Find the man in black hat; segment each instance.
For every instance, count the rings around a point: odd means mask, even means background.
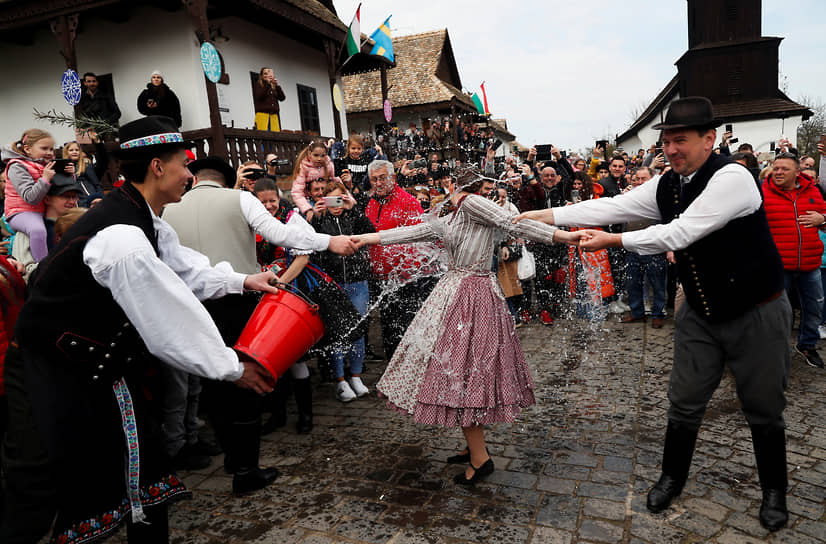
[[[4,443],[3,459],[7,488],[6,515],[0,534],[0,541],[8,543],[36,543],[53,525],[55,542],[83,542],[110,534],[126,520],[129,543],[163,543],[168,541],[167,501],[187,493],[162,450],[155,413],[157,365],[164,363],[207,377],[229,381],[262,394],[271,390],[265,370],[227,348],[201,301],[247,290],[276,291],[269,283],[273,273],[239,274],[225,263],[212,267],[206,257],[179,244],[172,228],[158,217],[164,205],[179,200],[191,175],[186,167],[185,144],[172,119],[148,116],[120,127],[120,160],[126,182],[70,227],[53,251],[40,263],[29,284],[29,297],[20,312],[5,363],[5,379],[9,411],[9,427]]]
[[[662,511],[680,494],[686,481],[701,420],[707,404],[720,381],[725,365],[731,369],[737,385],[737,392],[751,432],[763,498],[759,515],[762,525],[772,531],[784,526],[788,518],[785,495],[787,483],[784,421],[782,415],[785,405],[784,389],[790,357],[788,334],[791,324],[791,309],[784,290],[783,266],[769,229],[759,190],[747,170],[713,151],[717,125],[709,99],[691,96],[672,102],[664,122],[652,128],[662,130],[663,149],[673,168],[656,182],[650,182],[611,199],[591,200],[565,208],[528,212],[517,217],[535,219],[558,225],[595,225],[645,219],[661,222],[642,230],[617,234],[588,230],[591,239],[581,241],[582,248],[590,251],[611,247],[622,247],[641,254],[654,254],[673,249],[686,300],[675,317],[674,359],[668,394],[670,402],[661,477],[648,494],[647,505],[652,512]]]
[[[223,158],[207,157],[188,164],[195,179],[192,189],[179,202],[166,207],[163,217],[176,231],[182,244],[206,255],[214,265],[223,261],[230,263],[234,269],[243,273],[253,273],[260,268],[257,262],[255,234],[259,234],[273,245],[308,251],[330,250],[342,254],[353,254],[353,244],[348,236],[332,236],[316,233],[310,225],[297,215],[287,226],[271,215],[252,192],[234,190],[236,172]],[[205,383],[205,401],[218,438],[226,453],[225,468],[234,473],[233,492],[242,493],[262,488],[272,482],[278,475],[276,468],[260,469],[258,465],[261,426],[260,421],[261,405],[257,396],[219,382],[209,381]],[[257,297],[235,294],[205,303],[228,346],[234,345],[257,304]],[[308,375],[294,381],[295,397],[311,398],[310,380]]]

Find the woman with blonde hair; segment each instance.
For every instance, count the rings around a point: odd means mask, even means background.
[[[274,75],[272,68],[266,67],[262,67],[259,73],[258,81],[254,88],[255,124],[257,130],[267,130],[277,132],[281,130],[279,113],[280,109],[279,102],[286,99],[284,92]]]
[[[108,166],[109,158],[104,146],[95,135],[96,161],[94,165],[77,141],[68,142],[62,148],[62,158],[71,160],[75,167],[76,178],[82,189],[80,205],[88,208],[95,199],[102,198],[104,193],[100,181]]]

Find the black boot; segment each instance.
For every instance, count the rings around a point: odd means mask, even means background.
[[[752,425],[751,428],[754,450],[763,497],[759,513],[760,522],[768,530],[775,531],[785,526],[788,520],[788,512],[786,504],[786,491],[788,483],[787,472],[785,434],[784,428],[779,425]]]
[[[274,468],[262,468],[258,466],[260,443],[260,418],[247,422],[233,422],[233,433],[234,441],[232,458],[234,463],[235,473],[232,486],[233,493],[240,494],[258,490],[264,488],[277,478],[279,474],[278,470]]]
[[[286,374],[278,379],[273,391],[267,396],[265,401],[271,412],[271,416],[262,426],[261,432],[262,436],[269,434],[277,429],[285,426],[287,419],[287,412],[286,403],[290,392],[289,379]]]
[[[293,379],[293,390],[298,410],[298,421],[296,425],[296,432],[299,434],[305,434],[310,433],[313,427],[312,394],[311,381],[309,377],[302,379]]]
[[[652,512],[657,513],[668,507],[673,499],[680,494],[687,480],[696,440],[698,433],[698,429],[693,429],[683,424],[669,420],[663,450],[662,474],[659,480],[648,493],[647,500],[647,508]]]

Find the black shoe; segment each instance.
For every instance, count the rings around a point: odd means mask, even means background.
[[[233,476],[232,490],[234,494],[242,494],[262,489],[274,481],[280,474],[276,468],[258,468],[247,471],[239,471]]]
[[[477,468],[470,463],[471,468],[475,471],[473,475],[469,480],[465,475],[464,471],[454,476],[454,483],[465,486],[472,486],[480,479],[489,475],[494,472],[494,462],[489,458],[483,465]]]
[[[817,368],[824,369],[824,362],[815,348],[803,348],[797,345],[794,350],[804,357],[806,363],[810,366]]]
[[[446,461],[449,464],[462,464],[470,462],[470,455],[469,448],[467,445],[463,451],[465,451],[468,453],[462,453],[448,457]],[[486,451],[489,453],[486,446]]]
[[[297,434],[307,434],[311,432],[313,428],[313,419],[312,414],[307,414],[299,413],[298,418],[296,425],[296,430]]]
[[[785,490],[770,489],[763,491],[763,498],[759,513],[759,518],[762,526],[771,531],[775,531],[785,526],[788,520],[788,513],[786,503]]]
[[[172,466],[175,470],[190,470],[188,471],[199,470],[208,467],[211,463],[211,458],[208,456],[192,450],[192,446],[185,445],[179,450],[177,454],[170,458]]]
[[[648,493],[646,505],[650,512],[657,513],[667,508],[675,497],[679,496],[685,483],[684,481],[680,482],[668,475],[662,474],[659,480]]]

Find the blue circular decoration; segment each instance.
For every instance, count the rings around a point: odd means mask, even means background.
[[[220,56],[214,46],[208,42],[204,42],[201,47],[200,53],[202,65],[206,76],[212,83],[217,83],[221,77],[222,73],[222,65]]]
[[[62,95],[69,105],[74,106],[78,104],[81,98],[82,88],[79,76],[74,70],[68,69],[63,74],[61,80],[61,85]]]

